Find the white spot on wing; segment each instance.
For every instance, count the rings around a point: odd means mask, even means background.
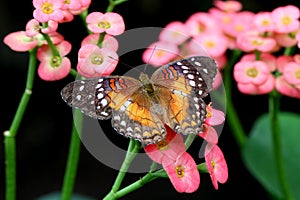
[[[84,89],[84,85],[82,85],[81,87],[80,85],[79,91],[82,91]]]
[[[81,99],[81,95],[77,95],[76,98],[79,102]]]
[[[101,103],[104,108],[108,103],[107,99],[102,99],[100,103]]]
[[[205,68],[201,70],[203,71],[203,72],[207,74],[208,72],[209,71]]]

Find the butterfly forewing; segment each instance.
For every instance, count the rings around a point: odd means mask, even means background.
[[[98,119],[109,119],[112,113],[112,109],[118,109],[130,96],[134,92],[140,87],[140,82],[136,79],[130,77],[118,76],[107,76],[109,77],[104,77],[93,79],[79,80],[72,82],[65,86],[61,92],[61,96],[66,103],[71,106],[79,109],[85,114],[91,117]]]
[[[193,57],[173,62],[163,66],[154,72],[151,78],[155,84],[161,85],[171,89],[173,89],[187,93],[191,93],[191,91],[197,94],[199,97],[204,98],[211,91],[214,78],[217,72],[217,68],[216,64],[213,59],[207,57],[203,57]]]

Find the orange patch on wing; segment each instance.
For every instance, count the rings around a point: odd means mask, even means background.
[[[135,101],[128,106],[127,110],[129,118],[135,121],[137,121],[142,124],[141,125],[145,126],[149,126],[153,125],[153,120],[151,115],[149,109],[145,108],[147,107],[139,106]]]
[[[172,99],[171,100],[169,104],[170,107],[177,121],[180,122],[187,117],[187,115],[186,110],[187,110],[189,105],[187,97],[185,97],[181,95],[175,94],[171,94]]]

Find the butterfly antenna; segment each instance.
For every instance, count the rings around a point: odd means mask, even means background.
[[[123,62],[118,59],[114,58],[110,56],[108,56],[109,58],[114,60],[125,66],[130,67],[128,68],[133,69],[140,73],[140,70],[136,69],[136,67],[134,67],[128,64]]]
[[[147,67],[148,67],[150,61],[153,55],[156,48],[156,45],[154,45],[153,51],[152,51],[150,56],[147,62],[146,63],[145,67],[144,68],[143,72],[145,72]]]

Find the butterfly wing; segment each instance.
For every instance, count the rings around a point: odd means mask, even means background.
[[[217,66],[214,60],[208,57],[202,56],[194,57],[173,62],[163,66],[154,72],[151,78],[153,82],[157,84],[165,87],[170,88],[190,94],[192,91],[202,98],[206,97],[212,89],[213,81],[216,75],[217,71]],[[176,81],[176,85],[173,85],[174,81]]]
[[[161,120],[157,114],[151,110],[150,111],[152,103],[150,99],[146,94],[141,92],[139,90],[131,96],[122,106],[119,110],[113,110],[112,125],[117,132],[127,137],[135,138],[135,139],[140,141],[143,145],[147,145],[152,143],[156,143],[165,138],[166,132],[163,124]]]
[[[80,80],[72,82],[65,86],[61,92],[62,98],[71,106],[80,109],[84,114],[97,119],[108,119],[112,117],[112,127],[120,134],[138,140],[144,145],[152,143],[156,143],[165,137],[165,130],[163,124],[160,120],[159,117],[149,110],[151,103],[149,98],[141,90],[141,82],[138,80],[130,77],[122,76],[110,76],[108,77],[103,77],[95,79]]]
[[[71,106],[79,109],[85,114],[91,117],[98,119],[109,119],[112,114],[112,109],[118,110],[123,104],[140,86],[140,82],[136,79],[130,77],[120,76],[108,76],[94,79],[78,80],[70,83],[63,88],[61,92],[61,96],[66,103]]]
[[[217,68],[215,62],[211,59],[207,57],[194,57],[178,61],[162,66],[161,68],[154,72],[151,78],[157,88],[161,88],[158,91],[158,96],[165,97],[160,99],[160,104],[165,105],[167,116],[164,121],[177,132],[184,133],[182,134],[198,133],[203,130],[203,124],[206,117],[206,105],[202,98],[206,97],[212,88],[213,80],[216,74]],[[168,94],[169,98],[165,98]]]

